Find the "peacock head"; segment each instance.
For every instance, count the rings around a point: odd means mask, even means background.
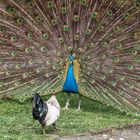
[[[74,51],[72,54],[73,57],[76,57],[76,53]]]
[[[71,54],[69,58],[70,61],[72,61],[76,58],[76,54],[72,49],[70,52]]]

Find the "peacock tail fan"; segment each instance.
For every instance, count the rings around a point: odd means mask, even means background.
[[[139,114],[140,110],[140,15],[140,0],[0,0],[0,98],[10,96],[17,98],[21,100],[31,97],[33,92],[40,92],[41,95],[47,95],[58,91],[62,91],[64,81],[65,65],[72,49],[76,53],[77,59],[80,65],[80,76],[78,84],[79,88],[79,94],[94,100],[97,100],[108,106],[112,106],[129,114]]]

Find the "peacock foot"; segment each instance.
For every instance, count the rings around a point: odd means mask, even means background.
[[[82,110],[79,108],[75,110],[78,112],[80,112]]]
[[[63,110],[69,110],[69,107],[64,107]]]
[[[69,110],[69,105],[70,107],[69,101],[68,101],[63,109],[64,110]]]

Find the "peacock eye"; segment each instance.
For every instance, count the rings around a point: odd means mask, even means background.
[[[122,44],[118,44],[117,43],[116,48],[120,49],[124,46]]]
[[[32,52],[32,48],[30,47],[31,48],[26,48],[25,51],[27,53],[31,53]]]
[[[65,32],[69,30],[69,29],[68,25],[64,25],[63,29],[64,29]]]
[[[119,93],[120,95],[124,95],[124,92],[120,90]]]
[[[17,80],[14,85],[17,86],[21,85],[20,84],[19,80],[18,82]]]
[[[5,30],[3,27],[0,27],[0,33],[3,33]]]
[[[80,20],[80,17],[77,15],[74,16],[74,21],[77,22]]]
[[[17,52],[16,51],[12,51],[11,54],[11,56],[15,57],[17,54]]]
[[[27,78],[28,77],[28,73],[24,73],[22,76],[24,77],[22,78]]]
[[[12,36],[10,40],[12,41],[10,42],[16,42],[17,39],[16,36]]]
[[[133,65],[129,65],[128,68],[129,70],[133,70],[134,68],[134,66]]]
[[[67,12],[66,7],[62,7],[61,12],[64,14]]]
[[[85,79],[83,78],[81,78],[81,82],[84,83],[85,81]]]
[[[54,5],[52,1],[48,1],[48,8],[52,8]]]
[[[22,66],[20,64],[16,64],[16,69],[18,69]]]
[[[105,59],[107,57],[105,56],[107,55],[103,54],[101,55],[102,59]]]
[[[34,84],[36,81],[35,80],[31,80],[31,84]]]
[[[8,7],[7,10],[8,12],[12,14],[16,13],[16,9],[12,7]]]
[[[90,35],[91,33],[91,29],[87,29],[85,32],[86,35]]]
[[[81,90],[85,91],[86,89],[84,85],[83,87],[82,85]]]
[[[45,47],[41,47],[41,51],[44,52],[46,51],[46,48]]]
[[[130,14],[129,13],[125,13],[123,16],[125,20],[129,19],[130,18]]]
[[[96,18],[98,13],[97,12],[93,12],[91,15],[92,18]]]
[[[57,54],[59,56],[61,56],[62,54],[59,50]]]
[[[111,82],[111,83],[113,87],[115,87],[117,83],[114,81]]]
[[[28,4],[29,8],[33,8],[34,4],[34,3],[30,1],[29,3],[28,1]]]
[[[28,33],[27,36],[29,39],[32,39],[33,35],[32,33]]]
[[[18,25],[22,25],[24,22],[23,18],[18,18],[17,17],[16,22]]]
[[[79,35],[75,35],[74,40],[78,41],[80,38],[80,36]]]
[[[136,50],[132,50],[132,53],[135,57],[138,53],[138,51]]]
[[[99,64],[96,64],[95,67],[97,70],[101,67],[100,66]]]
[[[134,88],[134,85],[133,84],[129,84],[129,88],[132,89]]]
[[[49,37],[47,33],[44,33],[43,36],[43,37],[46,41]]]
[[[3,64],[4,63],[4,59],[2,58],[0,58],[0,64]]]
[[[78,48],[78,52],[81,53],[82,52],[82,48]]]
[[[62,37],[61,38],[60,36],[59,41],[61,44],[64,42],[64,38]]]
[[[101,45],[103,47],[107,47],[108,43],[106,42],[102,42]]]
[[[52,20],[52,24],[53,26],[57,25],[57,20],[55,19]]]
[[[107,15],[112,16],[113,14],[112,10],[109,10],[107,13]]]
[[[38,73],[42,72],[41,71],[41,68],[37,68],[36,71]]]
[[[94,84],[95,83],[95,79],[91,79],[91,83]]]
[[[117,26],[113,29],[115,33],[117,33],[121,31],[121,28],[118,26]]]
[[[104,26],[102,25],[100,26],[99,26],[97,30],[100,32],[103,32],[104,30]]]
[[[90,48],[94,47],[94,43],[90,43],[89,46]]]
[[[122,81],[126,78],[124,76],[120,76],[120,80]]]
[[[82,0],[79,2],[83,5],[86,5],[87,1],[86,0]]]
[[[53,93],[53,90],[51,89],[48,90],[49,93]]]
[[[49,59],[47,62],[47,65],[50,65],[51,63],[51,61]]]
[[[101,77],[102,80],[105,80],[106,77],[103,75]]]
[[[41,16],[37,16],[35,17],[37,22],[41,22],[43,20]]]
[[[139,0],[135,0],[135,6],[136,8],[140,8],[140,1]]]
[[[6,72],[6,76],[8,76],[12,73],[9,71],[8,71]]]
[[[113,73],[113,69],[112,68],[108,68],[109,73]]]
[[[32,65],[34,64],[34,61],[33,60],[29,60],[29,64]]]
[[[14,12],[14,9],[12,8],[10,8],[10,12]]]
[[[72,51],[72,47],[70,45],[68,48],[68,51]]]

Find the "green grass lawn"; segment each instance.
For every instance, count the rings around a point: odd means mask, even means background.
[[[77,112],[75,111],[78,104],[78,96],[76,95],[72,95],[71,101],[71,105],[69,110],[63,110],[59,119],[57,122],[57,127],[61,130],[59,131],[54,130],[51,126],[46,128],[46,133],[52,134],[56,134],[61,136],[66,135],[70,135],[72,134],[85,132],[102,129],[104,128],[119,127],[130,124],[135,123],[140,123],[140,119],[133,118],[125,115],[124,113],[120,113],[119,111],[112,108],[109,108],[95,101],[93,101],[83,98],[81,107],[82,111],[81,112]],[[46,138],[43,134],[42,129],[38,122],[33,120],[32,117],[31,106],[31,102],[32,101],[28,100],[23,103],[22,104],[17,101],[13,100],[0,100],[0,140],[13,140],[17,139],[22,140],[26,139],[28,140],[32,140],[46,139]],[[58,100],[62,106],[60,107],[64,107],[66,101],[67,95],[64,93],[57,95]],[[45,100],[49,97],[44,97],[44,101]]]

